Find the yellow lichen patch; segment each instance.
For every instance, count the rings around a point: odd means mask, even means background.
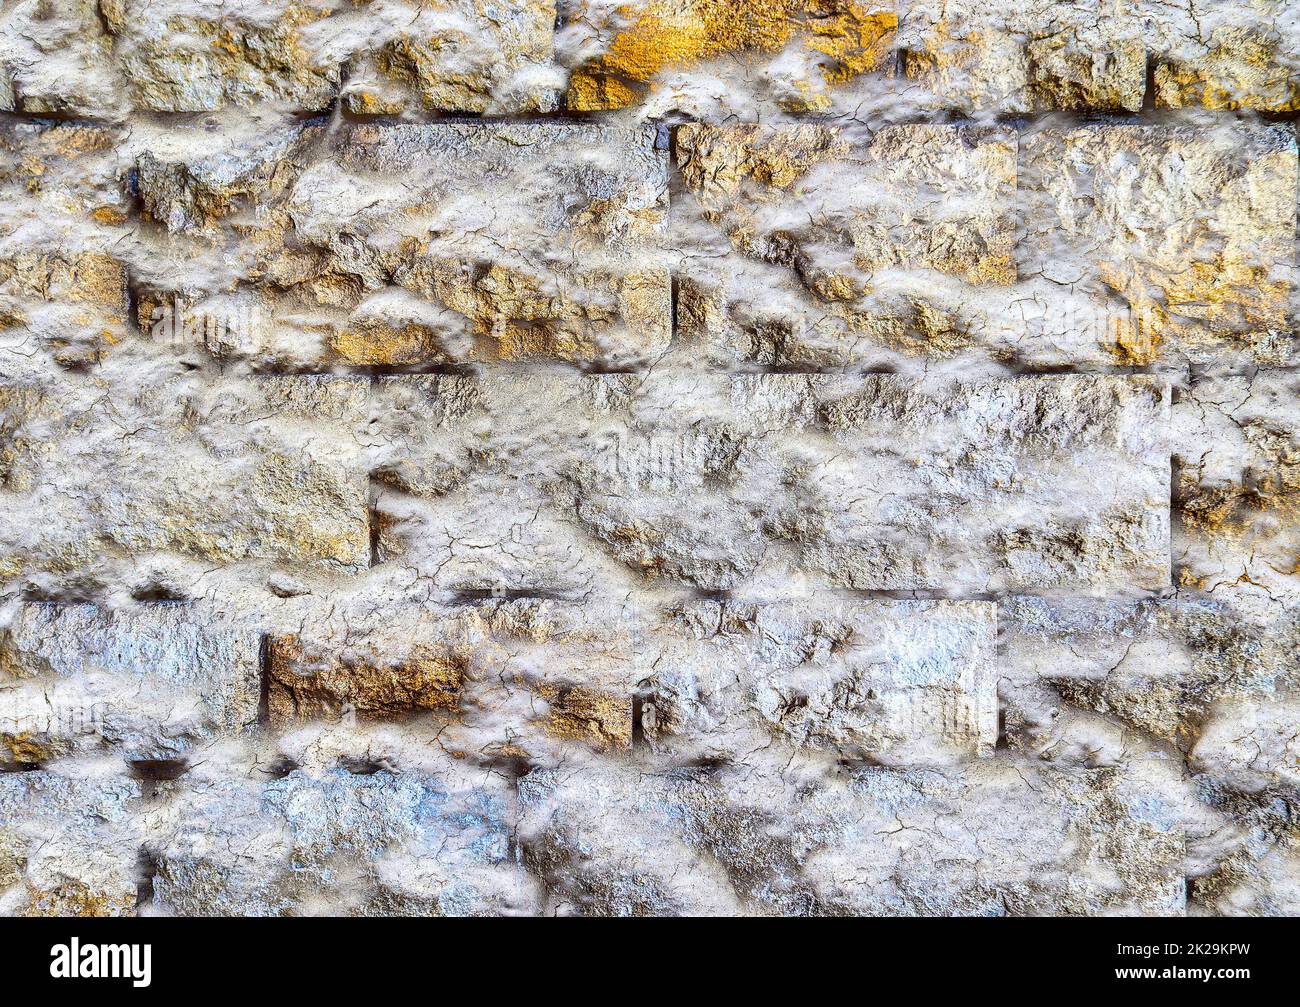
[[[632,710],[630,698],[576,685],[561,685],[541,684],[536,691],[548,702],[547,730],[555,736],[583,742],[598,750],[630,749],[632,738]]]
[[[575,111],[595,111],[625,108],[635,104],[638,98],[638,91],[615,77],[580,71],[575,71],[570,77],[567,101],[568,107]]]
[[[52,130],[47,134],[54,151],[64,156],[73,157],[88,153],[101,153],[113,149],[116,140],[113,131],[98,127],[70,126]]]
[[[124,316],[126,307],[126,278],[121,262],[101,253],[82,253],[64,257],[37,253],[25,253],[0,262],[0,283],[6,283],[22,294],[42,300],[66,299],[116,310]]]
[[[376,320],[365,320],[348,326],[330,338],[330,349],[346,363],[359,366],[401,366],[435,362],[444,358],[434,334],[424,327],[411,323],[395,326]]]
[[[98,222],[110,225],[118,225],[125,222],[128,219],[126,214],[114,207],[99,207],[94,210],[92,214],[93,218]]]
[[[1109,324],[1109,340],[1105,346],[1119,365],[1129,366],[1146,366],[1155,360],[1164,341],[1164,333],[1168,316],[1158,304],[1150,303],[1134,307],[1129,318],[1112,318]]]
[[[403,109],[402,103],[368,90],[351,91],[347,96],[349,111],[357,115],[386,115],[399,114]]]
[[[808,48],[831,58],[832,62],[822,70],[826,81],[830,85],[842,84],[861,74],[877,70],[886,63],[898,24],[897,14],[870,9],[852,0],[807,0],[806,9],[808,16],[806,24],[810,34],[805,43]]]
[[[59,746],[53,743],[37,740],[29,730],[15,733],[0,732],[0,748],[8,754],[4,761],[31,765],[43,763],[62,754]]]
[[[772,55],[780,52],[795,39],[802,39],[806,49],[824,59],[820,77],[827,84],[841,84],[862,73],[884,66],[897,26],[896,14],[847,0],[654,0],[637,11],[622,7],[616,14],[628,23],[615,37],[604,54],[572,74],[567,97],[568,108],[579,112],[622,108],[632,105],[661,72],[687,68],[721,56]],[[824,107],[824,99],[805,81],[799,100],[809,108]]]
[[[53,889],[32,891],[29,895],[28,904],[21,910],[21,914],[28,917],[112,917],[134,915],[136,900],[134,891],[128,892],[108,893],[95,891],[83,882],[70,879]]]

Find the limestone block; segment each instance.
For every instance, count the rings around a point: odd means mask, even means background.
[[[774,741],[830,752],[841,758],[865,758],[908,764],[990,754],[999,736],[994,658],[995,608],[990,602],[873,602],[749,605],[719,602],[689,603],[670,613],[664,628],[652,639],[643,719],[646,737],[666,750],[683,750],[696,759],[744,761],[746,754]]]
[[[87,917],[135,915],[137,899],[137,863],[143,832],[133,806],[140,796],[139,786],[134,780],[109,777],[72,778],[42,771],[0,774],[0,915]]]
[[[655,775],[610,767],[576,767],[530,774],[520,783],[524,861],[546,884],[552,911],[594,915],[1023,915],[1182,914],[1184,899],[1181,874],[1184,846],[1176,768],[1157,763],[1118,770],[1045,771],[999,758],[952,772],[864,767],[841,779],[819,775],[783,777],[746,768],[683,769]]]
[[[1145,29],[1154,62],[1154,100],[1157,107],[1291,112],[1300,107],[1300,79],[1296,72],[1300,49],[1300,16],[1292,5],[1282,0],[1224,0],[1161,2],[1148,1],[1143,4]]]
[[[936,105],[968,112],[1019,113],[1054,110],[1141,110],[1146,86],[1146,56],[1141,23],[1134,0],[1070,0],[1038,0],[1002,7],[961,0],[911,0],[903,17],[898,37],[904,75],[928,88]]]
[[[1012,200],[1015,187],[1015,137],[1000,129],[915,125],[884,128],[865,149],[842,132],[826,126],[761,127],[690,124],[676,130],[677,153],[684,182],[707,219],[726,233],[737,248],[754,257],[792,267],[827,300],[836,300],[863,281],[860,273],[892,269],[925,269],[956,276],[973,283],[1006,283],[1014,280]],[[844,245],[840,271],[818,260],[836,240]],[[841,163],[851,169],[848,186],[834,170]]]
[[[125,129],[65,122],[38,121],[9,123],[0,128],[0,181],[8,197],[3,212],[3,228],[6,235],[26,228],[33,231],[34,216],[47,226],[58,222],[75,223],[79,228],[94,230],[97,225],[110,228],[124,223],[132,209],[123,174],[128,166],[123,153],[128,147],[128,133]]]
[[[221,131],[178,129],[155,135],[136,161],[136,181],[146,214],[172,232],[199,231],[250,206],[254,210],[271,202],[303,168],[309,147],[321,137],[319,128],[292,126],[267,134],[258,131],[256,123],[249,122],[246,129]]]
[[[715,64],[729,64],[728,75],[750,72],[772,79],[772,95],[782,108],[796,112],[824,110],[830,106],[829,90],[865,74],[887,73],[892,69],[894,33],[899,20],[892,5],[851,0],[763,0],[749,3],[736,0],[662,0],[614,5],[586,0],[574,0],[566,12],[568,43],[580,56],[569,80],[566,105],[570,111],[586,112],[630,107],[658,88],[670,89],[694,73],[711,71]]]
[[[391,114],[420,109],[496,114],[555,111],[563,84],[563,72],[552,62],[556,11],[555,0],[538,0],[500,5],[471,0],[440,0],[434,3],[370,0],[357,11],[335,15],[339,29],[365,38],[365,46],[355,54],[344,95],[349,111],[359,115]]]
[[[256,724],[261,687],[258,634],[220,626],[183,605],[157,604],[119,612],[88,605],[37,605],[24,605],[0,637],[0,739],[7,762],[41,763],[71,752],[105,744],[129,760],[165,760],[180,757],[196,745],[221,734],[238,732]]]
[[[1186,360],[1234,365],[1285,364],[1296,359],[1289,310],[1293,268],[1297,165],[1295,137],[1289,126],[1235,127],[1225,124],[1215,128],[1131,126],[1089,126],[1063,131],[1048,129],[1022,140],[1021,190],[1026,195],[1026,234],[1021,272],[1039,274],[1071,290],[1089,292],[1099,315],[1111,320],[1103,330],[1115,363],[1138,365]]]
[[[17,378],[37,372],[50,358],[67,366],[85,365],[127,337],[128,289],[123,242],[131,204],[124,178],[126,166],[121,151],[127,132],[105,127],[48,122],[11,124],[0,130],[0,184],[6,196],[0,212],[0,377]]]
[[[1244,791],[1216,782],[1203,782],[1197,797],[1225,819],[1221,827],[1205,834],[1189,845],[1188,882],[1189,910],[1202,915],[1243,916],[1290,916],[1300,908],[1300,888],[1297,884],[1298,856],[1293,787],[1273,787]]]
[[[484,599],[443,607],[424,606],[417,612],[388,610],[371,624],[317,625],[291,637],[275,637],[269,642],[268,705],[272,724],[282,728],[309,720],[378,720],[418,727],[436,726],[441,747],[508,764],[561,757],[572,742],[600,751],[628,750],[633,738],[633,691],[645,673],[644,626],[639,614],[626,606],[593,602],[578,604],[541,598]]]
[[[1173,436],[1176,465],[1174,556],[1179,582],[1267,613],[1292,608],[1300,597],[1300,533],[1296,526],[1300,506],[1300,418],[1296,404],[1300,381],[1291,372],[1262,370],[1252,376],[1209,378],[1194,383],[1175,405]]]
[[[107,117],[121,110],[121,87],[112,62],[113,40],[101,18],[99,0],[25,0],[7,5],[0,17],[0,66],[6,85],[0,89],[0,102],[6,109],[36,115]]]
[[[307,111],[325,111],[337,94],[340,60],[330,50],[329,4],[278,0],[268,3],[192,3],[181,0],[107,0],[103,4],[105,22],[114,39],[117,66],[133,108],[156,112],[203,112],[262,103]]]
[[[912,382],[889,376],[701,376],[665,371],[646,376],[527,373],[392,379],[385,383],[372,467],[395,491],[380,495],[380,559],[405,563],[445,589],[585,591],[594,584],[686,583],[710,590],[777,590],[792,575],[826,586],[882,590],[936,589],[979,593],[1012,589],[1092,591],[1160,588],[1169,579],[1167,392],[1153,379],[1072,376],[966,383],[943,380]]]
[[[3,395],[10,414],[3,453],[11,459],[3,522],[6,547],[0,566],[8,577],[23,572],[95,578],[106,574],[116,562],[155,555],[172,555],[221,564],[253,559],[344,573],[369,566],[367,481],[355,435],[356,423],[365,413],[366,388],[351,379],[299,377],[269,378],[253,383],[199,381],[192,374],[143,386],[96,378],[41,388],[5,388]]]
[[[4,377],[22,379],[29,361],[24,358],[45,349],[58,364],[75,367],[97,361],[103,353],[127,335],[128,297],[127,274],[123,263],[94,240],[79,250],[35,246],[20,235],[0,240],[0,333],[9,352],[0,372]]]
[[[1007,733],[1011,744],[1052,762],[1106,765],[1122,762],[1144,734],[1151,742],[1168,742],[1189,754],[1198,772],[1224,780],[1238,776],[1240,753],[1224,734],[1234,724],[1244,739],[1247,723],[1265,732],[1300,683],[1294,653],[1300,628],[1288,619],[1260,623],[1216,595],[1209,597],[1130,602],[1030,599],[1008,599],[1000,605],[999,627],[1004,653],[999,669]],[[1258,771],[1271,772],[1262,760]]]
[[[677,323],[690,352],[703,352],[721,364],[809,369],[890,362],[897,358],[943,359],[971,352],[1005,356],[1016,342],[995,320],[1006,314],[1007,286],[1015,281],[1015,135],[1001,129],[918,125],[881,128],[868,147],[826,126],[706,126],[693,123],[676,130],[677,159],[694,204],[674,210],[676,218],[700,212],[706,225],[725,234],[738,256],[701,256],[680,283]]]
[[[341,768],[313,775],[297,769],[270,781],[255,771],[203,779],[193,772],[182,779],[189,783],[157,814],[151,834],[151,853],[156,864],[152,909],[182,916],[381,915],[465,916],[522,914],[532,911],[532,891],[510,856],[509,810],[513,802],[510,782],[481,772],[467,772],[448,759],[435,771],[351,773]]]
[[[682,789],[690,788],[698,774],[687,770],[680,775],[654,775],[608,766],[585,766],[580,772],[570,768],[537,770],[520,780],[520,840],[524,865],[541,879],[546,891],[545,910],[550,914],[596,916],[720,916],[753,915],[728,881],[728,866],[694,844],[684,825]],[[761,844],[752,855],[770,868],[760,882],[779,883],[779,863],[770,865]],[[736,836],[742,845],[751,835]]]
[[[667,222],[667,162],[654,128],[539,123],[355,126],[329,144],[315,128],[233,151],[201,150],[194,135],[171,137],[171,150],[141,158],[140,181],[146,209],[174,230],[208,229],[204,241],[234,241],[236,270],[207,289],[169,292],[162,283],[149,297],[150,311],[171,299],[190,320],[230,311],[209,298],[241,298],[255,304],[262,321],[232,339],[204,341],[220,356],[253,358],[288,367],[417,368],[476,361],[555,359],[605,367],[640,365],[662,354],[671,339],[671,287],[667,265],[658,258]]]

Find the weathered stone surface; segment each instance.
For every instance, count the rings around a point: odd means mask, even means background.
[[[777,590],[791,574],[830,586],[885,590],[930,589],[970,592],[1068,587],[1074,591],[1158,588],[1169,582],[1167,392],[1147,378],[1053,377],[979,383],[911,382],[887,376],[838,377],[783,375],[707,378],[661,371],[651,376],[535,374],[392,379],[384,384],[386,424],[372,466],[397,491],[380,496],[380,559],[397,559],[446,589],[585,590],[595,583],[683,582],[707,589]]]
[[[549,915],[1300,915],[1300,783],[1295,268],[1300,10],[1286,0],[1032,0],[1002,7],[937,0],[7,0],[0,21],[0,915]]]
[[[1148,600],[1132,602],[1026,599],[1007,600],[1000,606],[999,627],[1003,650],[1000,673],[1007,732],[1012,744],[1052,762],[1109,765],[1122,763],[1137,731],[1186,751],[1201,772],[1225,779],[1236,775],[1233,757],[1216,758],[1227,726],[1270,722],[1280,703],[1300,685],[1300,667],[1294,657],[1299,627],[1292,621],[1257,624],[1215,595],[1211,598]]]
[[[1300,865],[1300,833],[1297,829],[1296,800],[1294,787],[1273,788],[1244,793],[1218,783],[1204,780],[1197,797],[1225,819],[1221,826],[1189,845],[1188,884],[1189,910],[1201,915],[1247,916],[1290,916],[1300,910],[1300,887],[1297,882]]]
[[[1010,214],[1016,171],[1014,135],[998,129],[918,125],[883,128],[865,149],[853,143],[842,132],[823,126],[773,127],[746,126],[718,127],[690,124],[676,130],[676,143],[682,178],[708,220],[720,227],[745,254],[792,267],[827,301],[848,299],[876,269],[926,269],[957,276],[973,283],[1006,283],[1015,279],[1013,258],[1014,224]],[[843,244],[840,270],[818,260],[831,257],[836,244]],[[845,187],[834,169],[842,165],[851,169],[852,184]]]
[[[50,360],[66,366],[86,365],[128,336],[128,285],[122,245],[130,207],[119,149],[126,134],[119,129],[48,123],[12,124],[0,129],[0,184],[6,196],[0,214],[0,378],[19,377],[38,371],[41,363]]]
[[[179,0],[105,0],[101,4],[104,20],[113,37],[117,68],[125,82],[129,100],[134,108],[158,112],[202,112],[259,102],[281,104],[294,109],[323,112],[335,98],[339,80],[339,59],[329,51],[329,4],[275,0],[269,3],[196,4]]]
[[[355,126],[330,145],[315,130],[236,153],[181,150],[165,159],[149,153],[141,161],[140,182],[146,208],[173,229],[185,230],[228,214],[233,200],[250,202],[251,222],[233,216],[228,223],[242,234],[242,282],[177,297],[188,320],[229,312],[212,295],[242,298],[256,305],[262,321],[210,348],[223,357],[251,357],[281,364],[375,368],[416,368],[471,361],[556,359],[618,368],[648,362],[663,353],[671,338],[671,289],[667,266],[655,259],[666,225],[667,167],[653,129],[547,124],[439,124],[420,126]],[[148,303],[168,301],[167,291],[159,290]],[[402,186],[388,181],[400,172]]]
[[[1296,360],[1288,305],[1293,273],[1297,162],[1295,135],[1289,127],[1229,127],[1206,129],[1122,125],[1046,131],[1022,139],[1021,190],[1027,192],[1026,226],[1021,273],[1038,273],[1073,291],[1088,290],[1100,315],[1110,319],[1103,332],[1117,363],[1143,365],[1166,360],[1282,365]]]
[[[757,748],[780,746],[853,758],[919,762],[950,761],[990,753],[997,737],[994,671],[994,605],[986,602],[857,602],[829,599],[762,605],[715,602],[636,606],[537,599],[475,600],[438,609],[391,613],[370,623],[304,628],[302,635],[270,641],[268,703],[272,724],[283,729],[302,722],[385,722],[436,729],[441,747],[501,765],[552,765],[577,744],[598,752],[627,751],[634,741],[634,694],[642,698],[641,728],[654,750],[696,760],[741,759]]]
[[[596,915],[774,914],[785,915],[1010,915],[1181,914],[1183,838],[1173,768],[1156,763],[1123,773],[1111,769],[1058,773],[1000,759],[956,772],[865,768],[841,778],[781,778],[748,770],[684,770],[656,775],[603,767],[536,772],[521,780],[523,860],[547,885],[551,911]]]
[[[468,773],[446,759],[434,768],[354,774],[340,768],[312,776],[299,769],[269,781],[257,774],[201,777],[197,771],[184,777],[188,784],[156,817],[149,846],[157,866],[151,910],[184,916],[377,915],[509,915],[532,912],[531,887],[511,857],[509,816],[513,787],[509,781],[478,772]]]
[[[1296,410],[1300,378],[1287,371],[1261,371],[1252,376],[1205,379],[1194,383],[1175,405],[1174,444],[1177,467],[1174,554],[1177,578],[1182,585],[1237,599],[1240,604],[1269,612],[1290,608],[1300,600],[1300,530],[1296,529],[1300,508],[1300,411]]]
[[[80,750],[104,744],[131,760],[172,760],[214,735],[239,732],[256,723],[261,689],[258,634],[213,625],[203,615],[177,604],[117,612],[88,605],[24,605],[0,635],[0,762],[39,763]]]
[[[851,0],[654,0],[617,6],[576,0],[567,15],[571,43],[581,58],[570,76],[566,102],[568,110],[585,112],[629,107],[660,86],[671,91],[678,85],[678,75],[689,81],[691,70],[708,69],[713,62],[724,63],[758,72],[770,80],[774,99],[783,108],[795,112],[824,110],[830,106],[828,90],[864,74],[886,72],[891,68],[897,16],[892,5]]]
[[[506,5],[485,4],[476,0],[441,0],[435,3],[371,1],[354,13],[335,15],[338,29],[366,38],[365,48],[355,56],[344,94],[349,110],[358,115],[391,114],[417,109],[499,114],[553,111],[557,107],[564,76],[552,61],[556,11],[555,0],[534,0]]]
[[[998,735],[994,658],[995,606],[986,602],[883,602],[753,605],[718,602],[689,603],[670,613],[661,631],[649,641],[643,719],[646,737],[667,750],[684,750],[695,758],[744,760],[747,753],[774,741],[831,752],[842,758],[870,757],[908,765],[991,753]]]
[[[36,572],[94,578],[105,574],[116,560],[167,553],[222,564],[246,560],[285,562],[344,573],[368,567],[367,481],[352,430],[364,411],[365,387],[347,379],[273,378],[253,384],[216,384],[175,377],[140,389],[101,379],[44,388],[6,388],[3,393],[9,416],[2,453],[10,458],[0,564],[5,576]]]
[[[1146,86],[1146,52],[1134,0],[1070,0],[1033,0],[1004,8],[965,0],[910,0],[898,36],[904,75],[928,88],[938,104],[968,112],[1019,113],[1052,110],[1141,110]]]
[[[0,107],[35,115],[98,116],[115,113],[120,107],[120,87],[111,59],[113,41],[100,18],[101,4],[96,0],[27,0],[6,5],[0,20],[0,75],[7,79],[0,89]]]
[[[128,306],[126,273],[122,263],[106,252],[35,249],[18,237],[8,241],[0,238],[0,330],[12,354],[21,355],[42,349],[50,351],[54,360],[69,367],[90,362],[125,336]]]
[[[134,915],[137,901],[137,863],[142,831],[131,805],[140,798],[139,785],[131,780],[90,778],[76,779],[45,772],[0,773],[0,915],[87,917]]]
[[[260,205],[283,193],[285,186],[303,169],[307,148],[319,138],[320,130],[312,128],[289,128],[272,134],[234,135],[228,132],[212,137],[208,131],[175,130],[161,136],[140,154],[136,167],[136,179],[146,214],[172,232],[200,231],[238,212],[244,204]]]
[[[437,723],[442,747],[509,764],[562,756],[570,741],[601,751],[628,750],[633,738],[633,692],[649,665],[642,634],[650,629],[635,611],[618,605],[573,603],[531,598],[474,601],[439,609],[424,607],[418,613],[390,612],[376,624],[308,627],[298,636],[270,640],[268,702],[272,723],[278,726],[314,719],[336,720],[349,715],[368,720]]]
[[[1282,0],[1177,0],[1173,2],[1148,0],[1144,6],[1148,44],[1154,57],[1154,100],[1157,107],[1288,112],[1300,109],[1300,78],[1296,73],[1300,54],[1300,18],[1292,5]]]
[[[1006,355],[1014,342],[988,320],[1005,312],[1003,287],[1015,281],[1015,135],[1003,130],[970,127],[902,126],[881,129],[868,147],[851,140],[848,133],[821,126],[772,127],[687,125],[675,132],[682,178],[694,201],[674,211],[679,219],[696,212],[727,237],[738,256],[700,256],[679,283],[678,327],[690,350],[727,366],[814,368],[883,364],[901,358],[943,359],[971,351]]]

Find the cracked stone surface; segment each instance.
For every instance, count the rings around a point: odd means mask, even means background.
[[[216,627],[187,613],[183,605],[156,606],[133,614],[117,614],[89,605],[57,606],[37,604],[24,607],[6,630],[0,645],[0,742],[6,747],[5,763],[38,764],[75,752],[110,746],[131,761],[159,761],[179,757],[197,744],[227,732],[238,732],[256,725],[261,688],[258,634]],[[80,710],[85,717],[59,717],[61,710]]]
[[[642,379],[621,376],[389,379],[384,414],[411,431],[385,433],[378,460],[399,493],[379,496],[381,555],[420,569],[436,585],[455,590],[487,590],[503,580],[537,589],[577,590],[616,574],[720,590],[770,592],[793,575],[826,587],[987,592],[1014,588],[1163,586],[1168,580],[1167,402],[1160,386],[1140,378],[1052,377],[975,384],[909,383],[885,375],[855,378],[794,375],[682,378],[660,372]],[[473,505],[483,498],[507,502],[487,510]],[[1077,481],[1062,471],[1067,452]]]
[[[1300,914],[1300,434],[1296,272],[1300,10],[1287,0],[1036,0],[1000,6],[953,0],[13,0],[0,6],[0,909],[1,916],[1284,916]]]

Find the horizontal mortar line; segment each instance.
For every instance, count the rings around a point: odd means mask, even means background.
[[[1190,108],[1131,111],[1100,110],[1089,111],[1050,110],[1030,115],[1012,112],[991,117],[977,117],[955,110],[882,122],[878,128],[899,125],[987,126],[991,123],[1020,131],[1042,123],[1058,123],[1064,116],[1072,125],[1142,125],[1203,127],[1209,129],[1224,122],[1241,122],[1244,114],[1267,124],[1300,125],[1300,111],[1229,110]],[[460,111],[406,118],[396,115],[366,116],[339,110],[347,124],[384,126],[456,124],[509,125],[620,125],[619,112],[567,112],[480,116]],[[142,109],[128,111],[119,119],[88,115],[10,111],[0,112],[0,122],[64,124],[126,129],[132,120],[150,119],[162,124],[197,122],[214,114],[211,110],[165,111]],[[862,121],[847,113],[843,115],[808,115],[782,125],[862,125]],[[696,117],[685,117],[676,122],[651,116],[625,128],[652,127],[676,129],[684,125],[713,125]],[[300,122],[325,121],[335,109],[330,108],[288,111],[286,117]],[[759,121],[742,120],[726,125],[764,125]]]
[[[660,363],[640,368],[604,368],[579,366],[567,360],[525,362],[489,361],[430,366],[420,369],[388,369],[381,367],[337,369],[274,369],[250,371],[248,377],[253,380],[279,378],[387,379],[408,377],[445,376],[473,377],[495,373],[564,372],[576,375],[625,375],[629,376],[678,375],[747,378],[767,376],[854,377],[896,376],[903,379],[948,378],[973,382],[1021,377],[1091,376],[1146,376],[1183,381],[1186,373],[1175,368],[1165,369],[1155,366],[1129,366],[1123,365],[1083,367],[1069,365],[1034,367],[1008,367],[964,376],[959,368],[933,371],[929,374],[888,366],[849,368],[822,367],[818,368],[783,367],[743,368],[678,366]],[[1300,366],[1286,366],[1216,372],[1191,378],[1192,382],[1232,377],[1249,377],[1257,373],[1300,373]]]

